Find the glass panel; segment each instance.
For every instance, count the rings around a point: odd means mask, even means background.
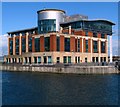
[[[46,37],[44,38],[45,44],[45,51],[50,51],[50,37]]]
[[[29,37],[28,40],[28,44],[29,52],[32,52],[32,37]]]
[[[15,42],[16,45],[15,50],[17,51],[15,51],[17,56],[18,54],[19,56],[19,39],[17,38]]]
[[[35,52],[40,52],[40,38],[35,38]]]
[[[57,37],[57,51],[60,51],[60,37]]]
[[[68,63],[71,63],[71,56],[68,56]]]
[[[105,42],[101,42],[101,53],[105,53]]]
[[[98,42],[97,41],[93,41],[93,49],[94,53],[97,53],[98,51]]]
[[[43,20],[39,20],[38,23],[38,30],[39,34],[44,33],[46,33],[56,31],[56,20],[54,19],[47,19]]]
[[[22,38],[22,52],[26,52],[26,39],[24,38]]]
[[[67,63],[67,57],[65,55],[63,58],[63,62],[66,63]]]
[[[86,40],[86,52],[88,52],[88,40]]]
[[[51,56],[48,56],[48,63],[52,63],[52,60]]]
[[[65,50],[66,52],[70,52],[70,38],[65,38]]]
[[[13,40],[10,40],[10,55],[13,55]]]
[[[41,57],[38,57],[38,63],[41,63]]]

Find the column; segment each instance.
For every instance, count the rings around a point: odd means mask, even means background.
[[[60,33],[62,33],[63,28],[61,26],[60,29]]]
[[[71,26],[69,26],[69,34],[71,34]]]
[[[16,43],[15,39],[16,35],[14,35],[13,38],[13,55],[15,55],[15,48],[16,50],[15,41]]]
[[[110,35],[110,63],[112,63],[112,35]]]
[[[62,35],[60,35],[60,51],[64,51],[64,36]]]
[[[44,36],[40,36],[40,52],[44,52]]]
[[[22,41],[21,40],[22,34],[20,32],[19,39],[19,55],[21,55],[22,51]]]
[[[71,52],[75,52],[75,37],[70,37],[70,50]]]
[[[27,31],[26,36],[26,52],[28,52],[28,37],[29,33]]]
[[[50,35],[50,51],[56,51],[57,46],[57,42],[56,35]]]

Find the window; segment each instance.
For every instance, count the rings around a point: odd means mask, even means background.
[[[28,46],[29,52],[32,52],[32,37],[29,37],[28,40]]]
[[[80,57],[78,57],[78,63],[80,63]]]
[[[26,52],[26,39],[24,38],[22,38],[22,52]]]
[[[57,51],[60,51],[60,37],[57,37]]]
[[[105,38],[105,34],[101,34],[101,38]]]
[[[67,63],[67,57],[65,55],[63,58],[63,63]]]
[[[31,65],[31,57],[29,57],[29,62]]]
[[[34,57],[34,63],[37,63],[37,57]]]
[[[77,45],[78,49],[77,47],[78,51],[76,52],[80,52],[80,39],[78,39],[78,47]]]
[[[92,62],[95,62],[95,57],[92,57]]]
[[[17,38],[15,42],[16,45],[15,50],[17,51],[15,51],[17,56],[18,54],[19,56],[19,39]]]
[[[9,57],[9,63],[11,63],[11,59]]]
[[[38,23],[38,30],[39,34],[44,33],[46,33],[56,31],[56,20],[54,19],[46,19],[42,20],[39,20]]]
[[[20,57],[19,59],[19,63],[21,63]]]
[[[40,52],[40,39],[39,38],[35,38],[35,52]]]
[[[106,62],[106,57],[104,57],[104,62]]]
[[[85,34],[85,36],[88,36],[88,31],[86,31]]]
[[[101,56],[100,60],[101,58],[101,62],[103,62],[103,58]]]
[[[75,63],[77,63],[77,57],[75,57]]]
[[[98,57],[96,57],[96,62],[98,62]]]
[[[25,57],[25,63],[27,63],[27,57]]]
[[[60,57],[57,57],[57,63],[60,63]]]
[[[101,53],[105,53],[105,42],[101,42]]]
[[[93,33],[93,37],[97,37],[97,33]]]
[[[88,40],[86,40],[86,52],[88,52]]]
[[[93,51],[94,53],[98,53],[98,42],[97,41],[93,41]]]
[[[65,50],[66,52],[70,52],[70,38],[65,38]]]
[[[87,58],[85,58],[85,62],[87,63]]]
[[[10,47],[10,55],[13,55],[13,40],[10,40],[10,45],[9,43]]]
[[[48,56],[48,63],[52,63],[52,60],[51,56]]]
[[[45,45],[44,43],[45,47],[45,51],[50,51],[50,37],[45,37],[44,39],[45,43],[44,41]]]
[[[39,55],[38,60],[39,65],[41,62],[41,57]]]
[[[71,63],[71,56],[68,56],[68,63]]]

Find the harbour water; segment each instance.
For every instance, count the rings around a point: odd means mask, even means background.
[[[118,81],[120,78],[120,76],[116,74],[96,75],[87,75],[67,74],[60,74],[48,73],[28,72],[4,72],[6,71],[2,72],[2,104],[5,105],[118,105]]]

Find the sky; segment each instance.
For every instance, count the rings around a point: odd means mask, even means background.
[[[7,45],[6,33],[12,31],[28,28],[31,28],[37,26],[37,11],[46,8],[50,8],[61,9],[65,10],[67,15],[79,14],[86,15],[87,15],[89,19],[106,19],[111,21],[115,23],[116,24],[113,28],[114,33],[115,32],[113,36],[113,49],[115,49],[116,46],[117,48],[117,40],[118,32],[117,34],[118,28],[118,3],[116,2],[3,2],[2,5],[2,34],[3,42],[1,46],[2,46],[2,49],[6,49],[7,47],[6,43]],[[114,55],[115,54],[117,53],[117,50],[114,50]],[[6,52],[8,51],[4,51],[4,54],[8,53]]]

